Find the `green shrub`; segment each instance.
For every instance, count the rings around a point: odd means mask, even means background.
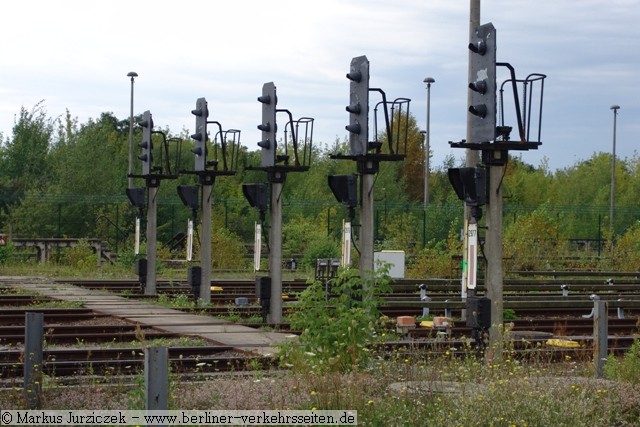
[[[505,308],[507,309],[503,309],[503,319],[506,320],[513,320],[517,319],[517,317],[515,312],[513,309]]]
[[[297,215],[287,221],[283,226],[282,235],[283,233],[282,251],[284,255],[293,257],[302,255],[300,262],[300,267],[310,269],[315,268],[316,259],[321,258],[334,258],[339,256],[340,252],[340,247],[338,242],[333,238],[327,235],[326,230],[318,226],[321,220],[319,216],[306,218],[301,215]]]
[[[139,254],[135,255],[133,248],[121,251],[118,256],[116,263],[116,265],[123,269],[132,273],[135,272],[136,261],[141,258],[148,258],[146,254],[147,250],[146,246],[146,242],[140,242]],[[162,260],[166,260],[171,259],[171,253],[169,249],[159,244],[156,248],[156,273],[162,273],[166,267]]]
[[[4,246],[0,246],[0,264],[5,264],[15,255],[16,251],[16,250],[15,246],[10,243],[8,243]]]
[[[332,238],[328,236],[324,236],[324,237],[309,243],[302,260],[302,264],[304,268],[314,269],[316,264],[316,259],[321,258],[336,258],[340,256],[340,249],[337,242]]]
[[[607,260],[610,264],[605,267],[612,269],[622,271],[636,271],[640,270],[640,222],[636,222],[612,243],[611,239],[607,240],[604,250],[605,254],[610,254]]]
[[[605,375],[607,378],[630,383],[635,385],[640,384],[640,340],[635,340],[632,346],[625,354],[622,359],[618,359],[616,356],[612,355],[609,356],[604,367]]]
[[[549,205],[543,204],[534,211],[519,216],[517,221],[510,224],[505,228],[503,242],[505,262],[505,270],[530,270],[545,269],[548,264],[552,266],[563,252],[558,243],[561,237],[560,229],[557,219],[549,209]]]
[[[458,234],[454,232],[450,232],[447,240],[439,242],[429,242],[429,247],[423,248],[407,267],[407,278],[425,278],[429,277],[444,278],[450,278],[459,272],[453,267],[458,265],[452,264],[452,256],[459,256],[462,252],[462,244]]]
[[[95,269],[97,264],[97,256],[92,247],[91,247],[86,239],[81,239],[76,246],[64,250],[64,252],[60,259],[60,263],[64,265],[70,266],[81,271],[85,271]]]
[[[212,236],[212,268],[217,269],[221,269],[242,270],[248,268],[248,253],[242,241],[238,235],[224,227],[213,229]]]
[[[134,254],[134,250],[133,249],[122,250],[119,252],[118,257],[115,264],[125,270],[129,270],[133,271],[134,269],[136,260],[138,256]]]
[[[295,343],[282,348],[282,358],[285,363],[307,370],[311,369],[317,372],[344,372],[360,368],[369,360],[370,354],[368,347],[381,333],[380,315],[378,309],[381,300],[375,294],[390,291],[390,279],[387,274],[388,268],[378,273],[371,279],[362,279],[356,269],[342,270],[336,278],[329,281],[329,294],[325,294],[325,285],[320,281],[312,282],[299,296],[295,311],[291,314],[290,321],[292,329],[303,331],[299,339],[299,346]]]

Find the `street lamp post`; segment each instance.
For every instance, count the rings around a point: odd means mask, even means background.
[[[429,180],[429,163],[430,141],[430,90],[431,84],[435,82],[435,79],[431,77],[427,77],[422,81],[427,84],[427,107],[425,140],[424,155],[424,162],[423,179],[424,183],[423,204],[423,210],[426,216],[427,207],[429,202],[428,182]]]
[[[131,86],[130,107],[130,115],[129,134],[128,167],[128,188],[133,188],[133,177],[130,176],[133,174],[133,119],[134,111],[133,113],[134,93],[134,78],[138,76],[137,72],[132,71],[127,74],[128,77],[130,77]]]
[[[423,206],[422,232],[422,248],[426,247],[426,214],[427,214],[426,210],[426,206]],[[421,130],[420,133],[422,135],[424,143],[422,147],[423,151],[425,149],[426,141],[426,136],[427,132],[425,130]],[[425,188],[427,187],[427,183],[425,180]],[[425,200],[428,195],[428,194],[425,194]],[[424,169],[425,171],[426,169],[426,164]],[[426,189],[425,192],[426,193]]]
[[[616,152],[616,136],[617,116],[617,112],[620,107],[621,106],[613,104],[610,108],[613,112],[613,133],[612,156],[611,185],[610,198],[610,229],[613,234],[614,227],[614,217],[615,195],[615,174]]]

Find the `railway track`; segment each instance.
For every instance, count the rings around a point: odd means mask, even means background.
[[[614,354],[625,351],[640,334],[640,324],[636,315],[640,312],[640,284],[636,277],[618,278],[613,282],[597,278],[562,277],[554,279],[517,278],[505,280],[505,308],[514,308],[517,319],[507,321],[512,324],[514,349],[524,357],[546,354],[553,358],[569,355],[590,357],[593,320],[584,317],[593,305],[588,295],[595,293],[611,302],[609,318],[609,347]],[[140,340],[141,335],[150,340],[156,338],[177,338],[179,335],[133,324],[109,324],[110,318],[82,308],[49,308],[36,306],[51,300],[40,295],[9,294],[0,291],[0,377],[6,378],[22,376],[22,353],[20,346],[24,339],[25,312],[36,310],[44,314],[46,340],[48,348],[45,352],[44,373],[60,376],[87,374],[103,375],[109,373],[139,373],[143,362],[142,348],[122,344]],[[389,302],[380,309],[389,318],[405,315],[421,316],[426,306],[432,314],[441,315],[447,310],[458,310],[464,306],[459,297],[459,280],[414,280],[396,281],[393,285],[394,293],[384,296]],[[177,372],[214,372],[228,370],[242,370],[249,366],[273,366],[274,360],[242,352],[240,347],[210,345],[192,347],[169,346],[171,367]],[[449,328],[441,329],[416,328],[409,331],[398,341],[376,346],[375,350],[384,353],[397,353],[407,349],[418,349],[426,354],[448,351],[458,355],[467,351],[471,330],[459,322],[452,321]],[[254,296],[255,282],[250,280],[225,280],[212,282],[212,307],[182,309],[212,316],[234,316],[238,318],[252,318],[263,315]],[[155,297],[143,296],[137,282],[129,280],[64,280],[64,283],[112,292],[131,298],[149,299]],[[191,290],[185,283],[158,281],[159,294],[190,294]],[[574,349],[554,349],[544,345],[550,336],[578,341],[582,346]],[[293,302],[293,295],[308,286],[304,279],[283,282],[283,290]],[[616,319],[615,304],[628,303],[626,318]],[[428,304],[420,300],[419,284],[424,284],[432,300]],[[569,284],[570,296],[562,296],[559,284]],[[249,305],[235,305],[237,297],[247,298]],[[275,326],[266,324],[250,323],[254,328]],[[285,304],[285,315],[296,305]],[[280,331],[288,330],[285,324],[278,325]],[[73,348],[52,348],[71,344]],[[100,325],[82,325],[93,321]]]
[[[139,375],[143,368],[144,356],[142,347],[115,347],[91,346],[83,348],[49,348],[44,350],[43,359],[43,373],[50,376],[61,377],[84,375],[100,376],[113,375]],[[208,345],[191,347],[177,346],[168,347],[171,371],[177,374],[210,373],[264,369],[278,366],[275,358],[240,352],[237,346]],[[472,351],[469,345],[470,332],[466,327],[450,328],[445,338],[437,334],[434,330],[428,331],[419,329],[412,331],[403,339],[373,346],[373,350],[384,356],[421,355],[426,356],[446,353],[458,356],[468,355]],[[548,361],[582,357],[585,361],[593,354],[591,336],[568,336],[564,338],[578,342],[580,346],[576,348],[551,348],[545,344],[548,338],[532,337],[512,340],[512,355],[521,358],[536,358]],[[24,354],[21,349],[0,351],[0,379],[22,378]],[[628,349],[635,337],[623,335],[609,337],[609,350],[615,354],[620,354]]]
[[[141,347],[89,347],[87,348],[64,348],[44,349],[43,354],[43,373],[50,376],[63,377],[81,375],[139,375],[144,365],[144,354]],[[173,346],[168,348],[170,365],[173,373],[189,373],[198,372],[202,373],[238,371],[253,369],[266,368],[276,363],[275,359],[248,353],[243,353],[230,346],[211,345],[190,347]],[[2,350],[0,354],[0,379],[17,378],[23,376],[23,363],[24,353],[20,350]]]
[[[179,338],[179,334],[160,331],[149,327],[141,327],[138,325],[102,325],[98,326],[88,325],[81,325],[47,324],[44,329],[44,338],[48,344],[56,345],[71,344],[77,344],[85,342],[98,343],[119,343],[143,340]],[[0,326],[0,342],[23,342],[25,333],[24,329],[24,325],[13,325],[11,326]]]
[[[144,354],[141,348],[124,347],[116,348],[52,349],[44,350],[43,373],[52,377],[61,378],[80,376],[107,376],[140,375],[144,366]],[[206,346],[204,347],[169,347],[169,362],[172,373],[180,375],[203,374],[226,372],[239,372],[261,369],[278,368],[277,358],[247,354],[243,354],[236,349],[228,346]],[[447,354],[452,356],[463,357],[474,353],[468,339],[440,339],[436,340],[410,340],[392,341],[372,346],[372,350],[382,357],[426,357]],[[588,360],[592,357],[593,351],[588,337],[577,340],[581,345],[576,348],[554,348],[536,344],[542,340],[513,341],[511,355],[520,359],[535,359],[549,361],[561,361],[569,358],[577,360]],[[19,350],[0,351],[0,379],[9,381],[23,377],[23,352]],[[631,337],[619,337],[610,348],[612,353],[620,354],[629,348],[622,344]]]
[[[531,299],[558,298],[563,297],[563,286],[567,296],[574,298],[588,298],[591,294],[604,295],[619,298],[640,300],[640,280],[632,279],[623,279],[612,281],[590,278],[568,279],[563,278],[558,280],[540,279],[505,279],[503,289],[504,299]],[[395,280],[392,284],[393,293],[381,295],[388,299],[418,300],[420,295],[419,286],[423,284],[429,297],[453,300],[460,297],[460,280],[448,279],[434,279],[406,280]],[[214,304],[234,304],[236,297],[244,297],[255,303],[255,280],[214,280],[212,284],[211,297]],[[135,297],[142,297],[142,290],[137,282],[129,280],[65,280],[64,282],[92,289],[100,289]],[[181,281],[159,281],[157,285],[158,294],[180,294],[191,295],[191,288]],[[290,300],[295,300],[296,294],[308,286],[305,279],[282,281],[283,294]],[[484,292],[484,286],[480,284],[477,291],[481,296]]]
[[[613,291],[628,292],[640,294],[640,277],[624,278],[581,277],[577,278],[562,276],[555,278],[542,277],[538,278],[534,277],[521,278],[505,278],[503,285],[505,292],[529,292],[534,291],[559,293],[560,286],[565,285],[577,292]],[[440,279],[428,278],[426,279],[395,279],[391,284],[394,293],[415,293],[420,285],[424,284],[431,292],[460,292],[460,279]],[[141,291],[139,283],[134,280],[104,280],[67,279],[58,281],[94,289],[103,289],[113,291]],[[223,288],[226,292],[235,293],[255,293],[255,280],[243,279],[221,279],[212,281],[211,285]],[[158,293],[166,292],[190,290],[185,281],[177,280],[168,281],[164,280],[157,280]],[[307,279],[294,279],[292,280],[283,280],[283,292],[299,292],[308,286]],[[481,279],[477,285],[481,290],[484,286]]]
[[[83,308],[56,308],[38,307],[36,311],[43,313],[45,324],[57,324],[75,322],[80,322],[104,318],[109,317],[96,313],[91,310]],[[17,325],[24,325],[25,315],[25,311],[34,311],[33,309],[25,308],[10,308],[2,307],[0,310],[0,325],[6,326]],[[0,306],[2,306],[2,299],[0,296]]]
[[[611,301],[610,306],[612,311],[621,308],[626,311],[628,316],[640,315],[640,280],[634,275],[611,272],[595,273],[593,277],[551,276],[552,272],[547,276],[542,276],[543,272],[535,272],[535,276],[527,276],[523,278],[505,279],[504,290],[505,308],[514,309],[519,317],[538,316],[559,316],[567,314],[583,315],[588,314],[592,306],[590,296],[594,294]],[[431,312],[443,316],[447,309],[460,310],[465,307],[460,298],[460,285],[458,279],[422,279],[420,280],[397,280],[392,283],[393,294],[380,295],[388,302],[381,312],[389,316],[411,315],[420,316],[424,307],[430,308]],[[259,309],[253,307],[259,305],[255,295],[255,280],[216,280],[212,282],[211,302],[214,307],[208,311],[212,315],[224,315],[219,306],[235,307],[233,310],[243,316],[261,316]],[[95,281],[79,280],[65,280],[65,282],[94,289],[108,290],[133,298],[154,298],[141,295],[141,290],[137,282],[130,280],[99,280]],[[158,281],[158,293],[191,295],[191,290],[183,281]],[[283,296],[286,302],[295,302],[296,294],[308,286],[305,279],[283,281]],[[420,301],[419,285],[424,285],[431,300],[428,304]],[[247,299],[248,307],[236,307],[236,300],[239,296]],[[481,284],[478,290],[479,296],[484,293]],[[568,286],[565,297],[561,286]],[[602,279],[610,276],[614,279]]]

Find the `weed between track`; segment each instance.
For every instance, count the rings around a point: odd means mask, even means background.
[[[501,364],[487,364],[471,356],[460,359],[447,356],[430,357],[416,351],[410,354],[388,354],[376,356],[366,368],[356,372],[319,374],[311,367],[306,372],[271,370],[214,375],[195,381],[181,378],[176,372],[171,375],[170,400],[171,409],[225,410],[260,409],[350,409],[358,411],[360,425],[385,426],[604,426],[637,426],[640,419],[640,387],[628,383],[589,379],[592,375],[588,362],[568,360],[553,365],[541,361],[524,364],[507,358]],[[143,409],[143,385],[140,373],[132,382],[116,375],[79,379],[74,386],[63,386],[54,378],[45,378],[44,406],[49,409]],[[21,390],[18,386],[0,391],[0,407],[7,409],[23,408]]]
[[[551,363],[549,356],[544,354],[519,361],[507,344],[503,343],[506,350],[501,361],[492,363],[478,358],[471,347],[453,348],[438,355],[415,347],[394,351],[372,351],[364,357],[357,357],[358,365],[348,369],[332,370],[309,350],[285,361],[282,368],[263,369],[257,364],[250,364],[230,373],[182,375],[174,365],[170,378],[170,409],[219,410],[266,409],[349,409],[358,411],[359,425],[374,426],[622,426],[640,426],[640,373],[636,366],[640,348],[621,359],[611,359],[607,365],[610,380],[595,380],[590,355],[578,361],[567,354],[560,362]],[[71,380],[45,376],[43,407],[47,409],[143,409],[144,384],[141,370],[131,375],[120,375],[114,368],[99,375],[78,376]],[[5,388],[0,390],[0,408],[20,409],[25,407],[21,386],[17,380],[4,380]],[[147,342],[143,345],[161,345],[172,344]],[[320,337],[324,344],[327,337]]]

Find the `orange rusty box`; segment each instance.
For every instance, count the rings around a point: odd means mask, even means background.
[[[397,318],[397,325],[400,326],[415,326],[415,317],[413,316],[400,316],[398,317]]]
[[[450,319],[446,317],[439,316],[433,318],[433,323],[435,327],[445,327],[450,325]]]

